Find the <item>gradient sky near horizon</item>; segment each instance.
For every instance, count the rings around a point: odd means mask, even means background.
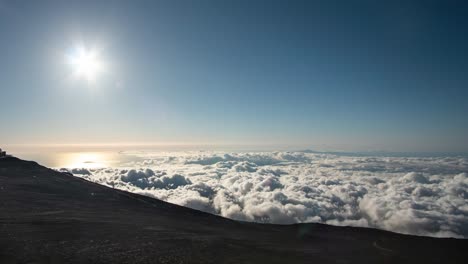
[[[280,144],[354,150],[421,151],[468,151],[468,2],[464,1],[114,1],[0,1],[0,144],[24,144],[81,143],[102,144],[126,142],[213,144]],[[93,82],[70,77],[73,71],[64,59],[78,45],[97,51],[106,68]]]

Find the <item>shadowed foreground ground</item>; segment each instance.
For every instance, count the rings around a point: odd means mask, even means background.
[[[327,226],[319,224],[269,225],[239,222],[171,204],[147,197],[112,189],[45,168],[35,163],[12,158],[2,158],[0,162],[0,263],[221,263],[424,263],[465,263],[468,259],[468,240],[429,238],[403,235],[372,229]]]

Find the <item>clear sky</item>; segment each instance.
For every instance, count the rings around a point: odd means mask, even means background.
[[[306,147],[325,146],[338,149],[406,151],[468,151],[468,1],[159,1],[0,1],[0,144],[90,143],[95,144],[124,143],[259,144],[286,144]],[[76,77],[77,68],[66,61],[79,47],[94,52],[103,68],[92,80]]]

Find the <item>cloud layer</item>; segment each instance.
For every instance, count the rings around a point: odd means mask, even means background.
[[[89,170],[71,167],[71,172],[88,180],[116,188],[153,197],[177,204],[239,220],[281,224],[312,222],[378,228],[408,234],[442,237],[468,237],[468,159],[463,157],[358,157],[298,152],[225,153],[217,152],[183,152],[177,153],[134,153],[144,161],[128,163],[119,167]]]

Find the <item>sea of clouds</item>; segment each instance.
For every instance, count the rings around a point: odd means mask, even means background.
[[[76,176],[108,186],[156,198],[184,206],[238,220],[280,224],[316,222],[337,225],[372,227],[401,233],[427,236],[468,238],[468,157],[402,157],[362,156],[301,152],[268,152],[246,153],[204,152],[191,152],[153,153],[137,152],[125,154],[139,157],[141,161],[135,161],[112,168],[93,169],[73,168],[67,169]]]

